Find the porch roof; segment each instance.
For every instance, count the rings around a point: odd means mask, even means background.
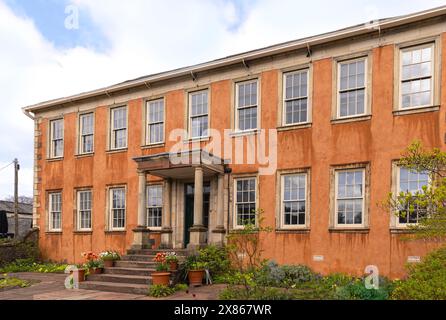
[[[142,171],[152,175],[164,178],[183,179],[189,179],[194,177],[195,167],[199,166],[203,168],[203,173],[204,177],[213,176],[217,174],[223,174],[225,170],[225,161],[222,159],[208,152],[200,149],[173,153],[168,152],[138,157],[132,158],[137,164],[138,171]]]

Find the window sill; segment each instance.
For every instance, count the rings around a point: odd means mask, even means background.
[[[369,233],[370,229],[370,228],[359,227],[357,228],[345,228],[338,227],[334,228],[329,228],[329,232],[332,233],[357,233],[364,234]]]
[[[276,128],[278,132],[282,132],[285,131],[303,129],[310,128],[312,127],[312,123],[311,122],[309,123],[295,124],[291,125],[287,125],[281,126]]]
[[[90,153],[80,154],[76,154],[75,157],[75,158],[80,159],[78,158],[82,158],[93,157],[94,156],[94,152]]]
[[[91,230],[84,230],[86,231],[76,230],[78,231],[73,231],[73,234],[76,235],[90,235],[94,232]]]
[[[107,150],[106,153],[107,154],[124,153],[128,151],[128,148],[123,148],[121,149],[117,149]]]
[[[61,231],[46,231],[45,234],[48,235],[62,235],[63,232]]]
[[[433,106],[421,107],[404,109],[394,110],[393,113],[396,117],[397,116],[412,114],[423,113],[428,112],[432,112],[439,111],[440,107],[441,106],[435,105]]]
[[[260,133],[260,129],[253,129],[255,130],[238,131],[234,131],[229,134],[229,136],[234,138],[237,137],[244,136],[255,135],[259,133]]]
[[[63,161],[64,159],[64,157],[60,157],[56,158],[47,158],[46,161],[49,162],[54,162]]]
[[[279,234],[309,234],[311,229],[309,228],[279,228],[281,229],[276,229],[275,232]]]
[[[126,234],[126,230],[107,230],[106,229],[105,234],[112,234],[110,235],[117,234],[117,235],[122,234],[122,235]]]
[[[371,120],[372,116],[370,115],[360,115],[362,116],[358,116],[342,118],[332,119],[331,122],[333,124],[338,124],[354,122],[366,121]]]
[[[394,227],[390,228],[390,233],[393,234],[413,234],[414,232],[413,230],[403,227]]]
[[[142,150],[149,149],[160,148],[165,147],[165,143],[163,142],[159,143],[157,143],[145,145],[142,145],[141,148]]]
[[[197,142],[206,142],[210,140],[210,137],[208,136],[204,137],[189,138],[184,140],[183,139],[183,144],[185,144]]]

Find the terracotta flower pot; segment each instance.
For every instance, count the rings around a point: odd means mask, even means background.
[[[107,268],[113,267],[114,263],[114,261],[112,260],[104,260],[103,263],[104,263],[104,267]]]
[[[163,285],[168,286],[170,283],[170,272],[154,272],[151,274],[152,278],[152,284],[155,285]]]
[[[201,286],[205,272],[204,270],[189,270],[188,273],[189,284],[192,286]]]
[[[103,272],[103,268],[90,268],[89,271],[90,274],[101,274]]]
[[[178,268],[178,262],[176,261],[172,262],[169,263],[170,269],[172,271],[176,271]]]
[[[75,271],[77,273],[78,277],[78,282],[84,282],[85,280],[85,270],[83,269],[77,269],[79,270]]]

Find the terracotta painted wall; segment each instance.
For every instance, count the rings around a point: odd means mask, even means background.
[[[360,274],[367,265],[378,265],[381,274],[400,278],[404,273],[404,266],[408,256],[422,256],[433,247],[421,242],[404,242],[389,231],[389,214],[378,205],[391,189],[391,162],[399,157],[403,149],[414,139],[422,140],[427,147],[444,147],[443,137],[446,132],[445,113],[446,91],[441,91],[441,107],[439,111],[397,116],[393,114],[394,47],[390,45],[373,49],[372,116],[370,120],[331,124],[332,89],[332,58],[313,61],[313,122],[312,127],[278,132],[278,169],[311,168],[311,231],[306,233],[269,233],[265,239],[265,257],[273,259],[280,263],[305,264],[320,272],[344,272]],[[44,119],[40,125],[42,136],[41,158],[37,165],[41,167],[40,202],[40,244],[44,258],[77,262],[81,260],[80,252],[87,250],[115,249],[124,252],[131,244],[133,235],[131,231],[136,225],[137,213],[137,173],[133,157],[168,151],[175,142],[167,142],[165,147],[150,149],[141,149],[143,98],[128,102],[129,131],[127,152],[106,153],[108,106],[98,106],[95,112],[95,154],[91,157],[75,157],[77,114],[65,114],[65,153],[63,161],[46,161],[48,119]],[[371,167],[370,188],[370,231],[366,233],[349,233],[329,232],[330,166],[369,162]],[[105,222],[106,187],[121,184],[127,185],[127,232],[104,232]],[[268,70],[261,73],[261,128],[276,128],[280,70]],[[211,83],[211,127],[221,131],[231,127],[232,80]],[[94,191],[93,224],[95,230],[91,233],[73,233],[75,188],[92,187]],[[165,93],[166,137],[172,129],[184,127],[185,93],[182,89]],[[63,189],[63,232],[59,234],[46,233],[46,191]],[[272,195],[276,194],[276,175],[260,177],[258,206],[265,211],[266,223],[275,229],[276,201]],[[441,77],[442,87],[446,88],[446,34],[442,34],[442,72]],[[234,174],[257,172],[258,165],[232,165]],[[324,261],[318,262],[313,261],[313,255],[324,255]]]

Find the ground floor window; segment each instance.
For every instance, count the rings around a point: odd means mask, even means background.
[[[77,202],[78,214],[78,230],[91,230],[92,226],[92,190],[83,190],[77,192],[77,198],[78,204]]]
[[[256,223],[256,177],[251,177],[249,178],[245,178],[235,179],[235,225],[238,227],[246,225],[252,223]]]
[[[147,227],[158,228],[162,226],[162,208],[163,204],[162,191],[162,185],[151,185],[147,187],[147,197],[146,195],[147,201],[146,200]]]
[[[307,194],[306,189],[307,177],[307,173],[300,173],[298,174],[290,174],[282,175],[282,188],[281,186],[282,194],[282,205],[281,209],[282,215],[282,224],[284,227],[301,226],[306,226],[306,214]]]
[[[125,188],[121,187],[119,188],[114,188],[110,189],[110,200],[111,204],[110,206],[111,210],[110,214],[111,220],[111,230],[121,230],[125,229],[126,207],[126,192]]]
[[[348,227],[349,226],[363,226],[364,220],[363,215],[364,211],[365,179],[365,169],[340,170],[336,171],[336,187],[335,196],[336,203],[335,207],[336,213],[336,225]]]
[[[61,225],[62,207],[62,196],[61,192],[57,192],[53,193],[49,193],[49,231],[61,231],[62,229]]]

